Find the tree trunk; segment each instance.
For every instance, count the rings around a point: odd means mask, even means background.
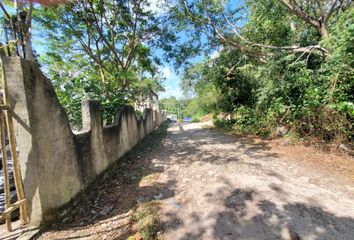
[[[21,26],[20,28],[23,39],[20,39],[23,41],[24,47],[24,55],[27,57],[25,58],[34,61],[36,60],[35,56],[33,52],[32,39],[31,31],[32,21],[33,4],[31,1],[29,4],[27,12],[24,8],[25,7],[24,3],[17,0],[15,2],[16,14],[18,21],[18,22]]]
[[[32,42],[32,38],[30,30],[30,27],[29,30],[25,35],[24,33],[24,37],[25,51],[26,59],[34,61],[36,60],[36,58],[33,52]]]
[[[110,98],[109,87],[107,81],[106,83],[106,78],[104,73],[102,65],[99,65],[100,76],[104,86],[105,96],[107,100]]]
[[[320,28],[319,29],[321,35],[323,39],[326,39],[328,36],[328,31],[326,27],[327,26],[325,26],[321,24]]]

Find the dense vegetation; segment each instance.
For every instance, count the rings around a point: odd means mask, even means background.
[[[147,96],[151,90],[157,92],[163,90],[162,78],[158,70],[161,58],[152,51],[168,49],[175,37],[164,23],[164,16],[158,16],[149,10],[149,0],[119,0],[115,1],[105,0],[63,1],[56,0],[48,1],[36,1],[19,1],[15,12],[15,5],[10,1],[6,1],[7,6],[0,3],[5,14],[3,16],[9,24],[4,32],[7,38],[13,35],[11,24],[23,29],[30,29],[32,25],[38,31],[35,36],[29,31],[19,33],[17,38],[34,39],[37,49],[41,49],[41,56],[35,53],[27,54],[26,58],[39,62],[43,69],[54,84],[60,101],[67,111],[71,123],[75,126],[81,125],[81,101],[85,99],[92,99],[100,102],[103,116],[107,124],[111,122],[118,107],[124,104],[133,104],[137,98]],[[26,50],[30,48],[28,52],[32,52],[32,42],[24,41]],[[22,16],[26,17],[25,21],[21,20]],[[44,5],[39,5],[32,2],[38,2]]]
[[[162,78],[158,70],[160,63],[172,63],[182,74],[181,86],[186,96],[187,100],[178,100],[172,97],[161,101],[162,107],[175,114],[197,118],[212,112],[217,119],[216,124],[232,128],[239,133],[269,134],[278,126],[286,126],[294,134],[315,136],[327,141],[349,142],[353,140],[354,94],[354,43],[354,8],[351,0],[316,0],[310,1],[274,0],[244,1],[210,0],[167,0],[160,11],[155,12],[149,7],[152,1],[146,0],[83,0],[79,1],[67,1],[63,4],[48,7],[20,1],[17,12],[4,14],[3,18],[15,25],[21,26],[25,52],[28,58],[38,61],[54,83],[59,99],[66,109],[73,125],[81,125],[80,103],[84,98],[97,99],[101,104],[105,122],[111,122],[117,107],[123,104],[132,104],[140,96],[145,95],[151,90],[157,92],[163,90]],[[33,51],[31,31],[32,27],[39,29],[43,55],[39,56]],[[12,6],[10,1],[5,1],[9,6],[1,8],[5,12]],[[61,2],[53,0],[47,3]]]
[[[164,110],[169,114],[177,116],[178,119],[181,120],[185,118],[192,118],[193,121],[199,121],[199,119],[208,111],[203,111],[197,101],[198,100],[197,98],[193,99],[188,98],[180,99],[175,98],[177,97],[172,96],[168,98],[164,98],[160,99],[160,108]]]
[[[191,92],[195,97],[190,104],[199,106],[195,114],[212,112],[217,116],[221,113],[229,118],[216,120],[217,125],[231,127],[240,133],[255,133],[265,135],[269,134],[279,125],[288,126],[292,133],[300,136],[309,135],[318,137],[324,140],[351,141],[353,137],[354,97],[354,74],[353,70],[354,62],[354,10],[350,4],[344,9],[333,10],[327,24],[325,34],[288,10],[280,1],[270,0],[246,1],[245,8],[240,8],[236,11],[246,11],[248,20],[242,28],[234,26],[234,33],[230,33],[226,26],[231,24],[228,20],[225,24],[225,9],[211,2],[189,5],[190,23],[196,29],[201,25],[205,27],[207,31],[215,31],[210,40],[219,40],[220,51],[216,57],[210,58],[201,63],[195,63],[185,69],[181,86],[187,94]],[[311,2],[299,1],[303,3],[301,9],[305,9],[310,14],[316,15],[325,10],[318,8],[315,1]],[[179,14],[184,13],[180,9]]]
[[[174,39],[174,35],[169,32],[165,25],[161,24],[162,18],[154,15],[148,8],[149,2],[145,0],[133,1],[72,1],[66,4],[53,8],[44,8],[37,12],[36,19],[45,30],[48,50],[42,61],[49,67],[49,76],[56,84],[60,99],[69,111],[69,115],[72,121],[78,124],[80,123],[80,103],[83,98],[97,99],[101,104],[105,120],[110,123],[116,110],[120,104],[133,104],[138,97],[149,94],[150,89],[157,92],[163,90],[158,70],[159,59],[152,54],[152,49],[168,47],[170,41]],[[160,44],[162,37],[165,45]]]

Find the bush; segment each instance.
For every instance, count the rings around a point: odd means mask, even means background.
[[[213,122],[215,126],[215,127],[219,128],[223,128],[230,129],[232,128],[232,123],[229,121],[224,119],[220,119],[216,118],[216,120],[215,118]]]
[[[200,121],[200,119],[196,117],[192,117],[191,123],[199,123]]]

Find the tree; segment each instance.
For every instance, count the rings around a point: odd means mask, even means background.
[[[230,1],[198,0],[190,1],[180,0],[178,4],[171,8],[175,20],[181,29],[183,26],[193,34],[200,35],[200,31],[204,33],[210,44],[214,45],[218,43],[232,47],[257,60],[264,62],[276,51],[281,51],[307,53],[317,53],[323,55],[327,55],[329,50],[320,45],[320,41],[328,37],[328,26],[330,19],[334,16],[338,17],[340,13],[347,9],[352,5],[352,1],[327,0],[311,1],[278,0],[254,2],[256,1],[245,1],[245,6],[237,7],[233,7]],[[293,41],[290,46],[285,44],[275,45],[267,44],[261,41],[255,41],[250,37],[245,34],[242,28],[242,21],[246,20],[243,16],[256,5],[263,5],[268,5],[268,10],[275,8],[282,14],[290,19],[294,19],[294,21],[289,21],[289,27],[296,21],[307,24],[317,30],[321,37],[314,44],[308,45],[304,45],[300,42]],[[202,44],[194,44],[195,49],[201,48]],[[280,13],[273,11],[274,15]],[[297,29],[293,27],[295,33]]]
[[[32,22],[34,7],[34,3],[38,3],[47,6],[57,6],[61,4],[69,3],[69,0],[9,0],[4,0],[4,4],[9,7],[14,9],[14,15],[10,14],[6,9],[4,5],[0,1],[0,7],[4,14],[5,18],[4,20],[5,24],[4,23],[5,28],[11,28],[13,40],[15,41],[20,41],[23,49],[23,57],[35,62],[36,58],[33,48],[32,39]],[[17,55],[19,55],[18,48],[17,50]],[[18,47],[16,42],[16,49]]]
[[[12,3],[8,1],[3,2],[10,7],[14,7],[16,13],[11,14],[7,11],[4,5],[0,1],[0,7],[4,14],[5,28],[11,28],[11,37],[5,33],[7,39],[5,40],[9,41],[8,37],[9,38],[14,38],[13,41],[15,41],[17,55],[19,55],[18,44],[17,46],[17,41],[19,41],[22,48],[23,56],[30,60],[35,60],[35,57],[32,45],[32,34],[31,30],[32,26],[32,20],[33,4],[31,1],[27,4],[23,1],[16,0]],[[7,31],[7,29],[4,30]]]
[[[161,109],[165,110],[170,114],[178,114],[178,111],[179,103],[175,96],[172,96],[168,98],[161,98],[159,102],[161,106]]]
[[[327,0],[323,1],[323,0],[308,1],[282,0],[277,0],[280,2],[293,14],[311,26],[317,29],[321,35],[323,39],[328,38],[328,25],[329,21],[333,14],[335,14],[348,8],[352,5],[352,0]]]
[[[159,60],[153,54],[152,49],[156,50],[157,47],[167,47],[173,39],[174,35],[162,24],[163,18],[159,17],[147,9],[148,1],[144,0],[135,1],[131,0],[108,1],[98,0],[86,0],[67,3],[56,8],[46,7],[36,10],[35,20],[45,29],[44,35],[47,52],[43,62],[49,69],[50,76],[57,82],[58,92],[65,86],[71,89],[70,85],[74,84],[76,89],[82,93],[81,97],[89,96],[100,101],[105,111],[103,115],[108,117],[107,121],[110,122],[119,104],[134,102],[137,97],[152,90],[157,92],[162,90],[161,81],[157,66]],[[79,77],[83,80],[73,82],[69,76]],[[77,102],[74,101],[67,106],[77,106]],[[66,99],[70,102],[70,91],[68,91],[69,96],[61,99]],[[164,38],[164,44],[160,44],[161,38]],[[63,69],[70,72],[64,72]]]
[[[102,81],[106,82],[108,78],[113,78],[120,86],[124,88],[128,87],[130,81],[134,76],[135,68],[140,68],[153,74],[156,72],[156,68],[153,64],[150,47],[164,34],[165,29],[160,28],[162,19],[157,19],[152,12],[145,10],[148,3],[146,0],[121,0],[117,1],[99,0],[85,0],[72,2],[57,8],[47,8],[42,10],[38,19],[48,31],[47,33],[52,42],[59,43],[64,48],[82,51],[94,61],[98,68]],[[166,44],[169,40],[165,39]]]
[[[223,47],[216,57],[210,58],[200,63],[195,63],[184,71],[182,82],[182,88],[188,92],[192,91],[196,95],[193,101],[200,102],[199,109],[203,109],[203,102],[212,102],[210,112],[219,113],[226,113],[230,118],[224,122],[240,133],[250,133],[269,134],[277,125],[285,125],[295,133],[302,136],[311,135],[325,140],[348,141],[352,140],[353,132],[352,120],[354,115],[353,106],[353,69],[351,68],[353,56],[353,30],[352,25],[353,8],[344,7],[334,11],[327,21],[327,28],[328,36],[324,36],[319,29],[309,24],[304,24],[304,20],[292,13],[278,1],[270,0],[246,1],[247,21],[238,29],[239,35],[230,31],[219,22],[217,17],[211,18],[228,38],[240,45],[234,46],[225,42],[219,42]],[[327,50],[326,55],[315,54],[315,49],[308,51],[298,51],[283,49],[276,51],[272,48],[261,47],[261,45],[270,46],[311,46],[318,45]],[[216,101],[204,96],[210,92],[210,86],[216,90]],[[260,61],[251,54],[260,50],[268,54],[261,56],[265,61]],[[240,36],[257,45],[246,44]],[[217,39],[214,35],[210,35],[211,39]],[[303,7],[310,14],[310,10]],[[192,20],[188,24],[195,24]],[[312,9],[318,11],[317,7]]]

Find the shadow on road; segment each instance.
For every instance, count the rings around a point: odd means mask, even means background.
[[[213,223],[208,228],[202,227],[191,227],[195,224],[189,222],[186,226],[184,220],[175,215],[171,214],[168,222],[163,222],[164,231],[170,231],[174,229],[181,228],[187,229],[182,238],[177,238],[182,240],[199,239],[287,239],[291,240],[310,239],[336,239],[349,240],[353,239],[354,233],[354,218],[340,217],[328,212],[320,207],[310,206],[303,203],[289,203],[280,207],[273,202],[268,200],[257,200],[257,192],[252,189],[234,189],[224,200],[225,211],[217,211],[208,213],[208,217]],[[201,218],[201,209],[197,209],[189,217],[197,226]],[[205,234],[208,229],[212,229],[212,238],[205,238]],[[215,193],[208,193],[211,202]],[[254,212],[255,207],[259,214],[250,214],[250,212]]]
[[[258,158],[263,161],[278,157],[278,155],[269,151],[271,149],[267,142],[256,142],[254,137],[238,137],[230,135],[220,134],[220,131],[209,129],[188,129],[188,124],[186,124],[184,128],[178,124],[178,128],[182,127],[183,131],[179,129],[179,131],[173,131],[168,133],[174,137],[168,137],[168,141],[165,143],[166,153],[169,157],[175,157],[178,164],[187,165],[192,164],[193,160],[191,161],[190,156],[193,156],[193,159],[197,161],[207,162],[215,164],[224,164],[228,162],[239,161],[240,159],[233,156],[229,156],[229,151],[233,151],[233,148],[227,149],[228,146],[238,146],[238,148],[243,150],[239,155]],[[203,145],[208,145],[208,148],[204,148]],[[172,164],[176,164],[175,160]],[[168,161],[166,161],[167,165]]]
[[[78,197],[79,201],[75,205],[65,216],[60,219],[56,219],[55,223],[43,230],[39,239],[125,239],[130,235],[135,234],[131,230],[131,218],[134,211],[140,204],[158,199],[160,200],[174,196],[174,188],[175,182],[170,181],[165,184],[149,184],[150,180],[158,177],[159,173],[164,172],[164,167],[152,165],[152,160],[158,152],[166,134],[167,129],[167,125],[161,127],[143,140],[140,144],[127,154],[97,179],[97,181]]]
[[[259,142],[250,137],[237,137],[223,134],[214,130],[188,127],[191,125],[183,125],[183,131],[176,125],[170,129],[165,140],[165,130],[156,132],[145,139],[141,144],[98,179],[96,183],[82,195],[81,201],[63,218],[44,232],[40,239],[124,239],[133,234],[130,221],[133,210],[141,203],[157,199],[170,207],[172,211],[162,211],[161,229],[163,233],[171,232],[174,239],[285,239],[295,240],[302,239],[354,239],[354,218],[337,216],[324,208],[314,200],[306,203],[297,200],[278,202],[276,197],[293,195],[280,184],[290,180],[285,172],[279,172],[275,169],[266,166],[279,159],[278,155],[271,152],[267,142]],[[225,169],[232,167],[231,174],[238,174],[241,166],[256,170],[248,176],[258,177],[255,173],[260,170],[267,181],[262,183],[273,195],[265,197],[263,190],[235,185],[221,169],[221,175],[213,175],[216,168]],[[191,192],[191,198],[186,198],[184,203],[179,201],[179,197],[184,192]],[[157,178],[162,172],[158,184],[143,184],[151,178]],[[197,205],[189,205],[189,201],[202,202],[203,206],[216,205],[206,209]],[[181,173],[186,174],[191,182],[185,183],[183,191],[180,184],[184,177]],[[209,184],[217,184],[218,188],[203,184],[205,179],[209,179]],[[176,235],[172,233],[182,229],[182,234]],[[180,215],[188,207],[187,215]],[[207,166],[204,171],[198,167]]]
[[[173,236],[177,239],[187,240],[192,239],[288,239],[292,240],[307,239],[353,239],[354,233],[354,219],[350,217],[337,216],[329,211],[314,200],[300,201],[295,196],[294,200],[288,201],[298,193],[289,192],[289,189],[284,189],[280,183],[288,183],[289,179],[286,172],[279,172],[271,167],[273,162],[281,162],[280,156],[271,152],[266,141],[259,142],[250,137],[239,137],[226,135],[215,130],[187,127],[190,125],[184,125],[184,130],[175,129],[170,132],[165,145],[165,166],[175,170],[169,174],[181,180],[191,180],[179,190],[188,192],[187,197],[179,209],[172,209],[167,204],[164,221],[162,222],[163,230],[168,237]],[[261,191],[267,190],[267,196],[257,188],[235,187],[235,182],[230,182],[227,175],[221,171],[221,176],[214,177],[217,181],[216,186],[209,173],[228,166],[235,169],[234,175],[242,173],[239,168],[246,164],[255,172],[243,174],[259,179],[258,186],[262,186]],[[200,178],[194,178],[193,174],[201,174]],[[262,172],[262,176],[257,176],[257,171]],[[288,166],[284,163],[284,169],[288,171]],[[267,182],[262,182],[262,178],[267,178]],[[283,201],[276,200],[286,196]],[[177,199],[180,194],[176,191]],[[274,198],[271,194],[277,195]],[[177,185],[182,185],[179,181]],[[203,186],[204,181],[207,185]],[[230,170],[229,174],[234,172]],[[238,181],[242,183],[246,181]]]

